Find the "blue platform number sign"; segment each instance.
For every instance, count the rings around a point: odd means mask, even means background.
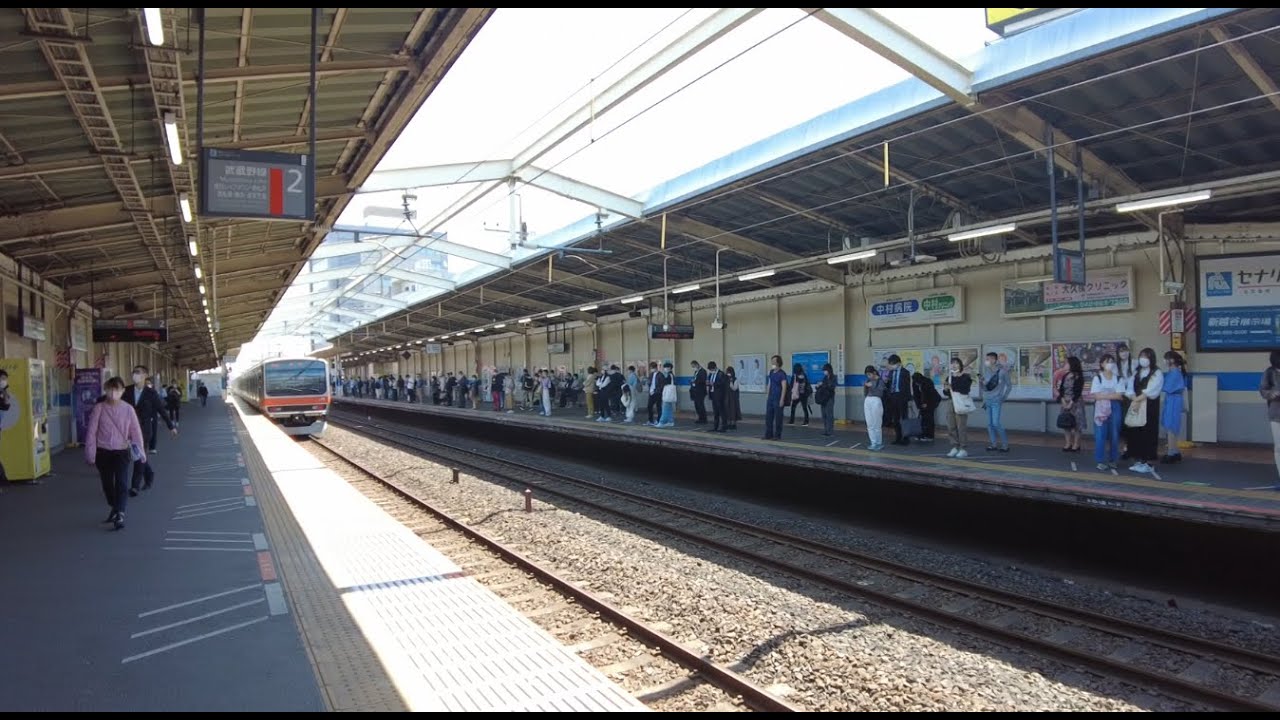
[[[1201,351],[1270,350],[1280,346],[1280,254],[1248,254],[1198,259],[1199,300],[1198,347]]]
[[[200,213],[207,216],[243,218],[308,221],[314,219],[314,169],[309,155],[210,148],[205,148],[201,160]]]
[[[801,365],[811,384],[815,385],[821,382],[823,375],[823,366],[830,362],[831,351],[822,350],[792,353],[792,368],[797,364]]]

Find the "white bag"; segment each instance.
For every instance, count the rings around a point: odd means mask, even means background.
[[[958,415],[966,415],[976,410],[976,404],[973,398],[969,394],[952,393],[952,401],[953,411]]]
[[[676,385],[672,383],[664,386],[662,393],[662,402],[667,403],[675,403],[678,399]]]

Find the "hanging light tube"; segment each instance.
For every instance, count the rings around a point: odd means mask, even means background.
[[[747,281],[766,278],[776,275],[776,270],[768,269],[770,270],[764,270],[743,274],[738,277],[738,281]]]
[[[1017,229],[1016,223],[1008,223],[999,225],[986,227],[952,234],[948,235],[948,240],[954,242],[991,236],[1011,232]]]
[[[202,278],[202,271],[200,266],[196,265],[194,268],[194,274],[197,280]]]
[[[598,309],[598,305],[593,304],[591,305],[584,306],[578,309],[582,312],[589,312]]]
[[[835,265],[858,260],[867,259],[876,256],[877,251],[873,249],[850,253],[831,258],[826,261],[828,265]]]
[[[1206,188],[1205,190],[1121,203],[1117,204],[1115,208],[1117,212],[1134,212],[1207,200],[1212,197],[1212,190]]]
[[[143,8],[143,14],[149,42],[155,46],[163,46],[165,38],[161,13],[159,8]]]
[[[176,118],[172,112],[165,112],[162,117],[163,122],[170,152],[171,160],[174,165],[181,165],[183,161],[183,155],[180,142]]]
[[[190,235],[192,236],[188,236],[188,248],[190,253],[192,257],[196,257],[198,254],[198,247],[197,242],[194,235]]]
[[[625,304],[632,304],[641,302],[644,299],[643,296],[633,296],[635,297],[626,298],[620,301]]]
[[[695,291],[700,289],[700,284],[693,284],[677,288],[671,290],[671,294],[681,294]]]
[[[562,311],[556,311],[545,314],[547,315],[544,316],[548,319],[556,318],[562,315]]]
[[[184,223],[192,223],[193,217],[189,195],[185,192],[179,193],[179,207]]]

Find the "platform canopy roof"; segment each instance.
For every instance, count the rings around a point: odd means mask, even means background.
[[[470,164],[461,175],[475,188],[463,201],[511,184],[538,185],[600,208],[580,222],[506,252],[511,267],[489,264],[423,293],[416,302],[332,327],[330,355],[361,361],[391,357],[426,341],[456,342],[663,304],[664,291],[699,287],[679,295],[679,301],[712,297],[718,273],[722,293],[810,281],[859,284],[893,263],[938,272],[952,259],[982,255],[997,263],[1003,251],[1051,241],[1048,147],[1052,149],[1061,241],[1076,242],[1078,190],[1085,195],[1085,237],[1154,229],[1158,211],[1116,212],[1121,201],[1206,189],[1213,199],[1181,206],[1182,213],[1164,218],[1166,232],[1179,233],[1181,224],[1280,221],[1280,64],[1280,11],[1273,9],[1093,9],[1084,9],[994,43],[964,64],[948,59],[867,9],[809,9],[819,19],[913,72],[914,77],[708,164],[635,197],[625,197],[538,169],[539,144],[514,159]],[[460,167],[435,167],[372,175],[368,189],[424,186],[460,176]],[[974,240],[949,241],[956,234],[1012,223],[1013,230]],[[705,29],[668,55],[678,57],[719,29]],[[612,87],[600,93],[593,111],[607,111],[609,93],[628,90]],[[830,263],[836,257],[875,249],[870,259]],[[717,16],[723,29],[739,19],[728,9]],[[582,116],[570,114],[561,129],[572,131]],[[424,221],[414,232],[438,227]]]
[[[0,104],[0,208],[8,220],[0,226],[0,250],[40,277],[64,286],[66,297],[90,303],[106,318],[168,317],[171,351],[181,364],[205,368],[258,333],[267,314],[359,187],[491,14],[493,8],[324,8],[318,23],[317,209],[315,223],[184,218],[180,198],[196,199],[197,36],[202,16],[206,33],[204,143],[226,148],[306,153],[308,140],[311,9],[259,8],[158,9],[159,45],[142,8],[16,8],[0,13]],[[171,159],[164,118],[171,115],[181,150],[180,165]]]

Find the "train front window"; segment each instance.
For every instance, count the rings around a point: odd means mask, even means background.
[[[282,361],[266,365],[264,371],[264,395],[274,397],[319,396],[327,393],[326,377],[326,366],[323,362],[313,361]]]

